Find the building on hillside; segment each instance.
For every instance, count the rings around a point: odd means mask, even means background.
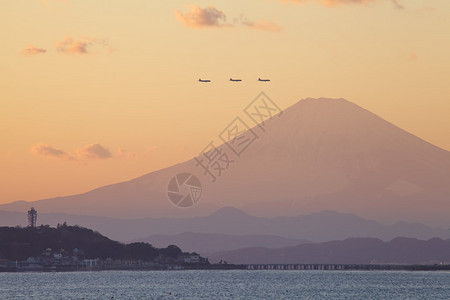
[[[85,259],[82,261],[82,265],[89,268],[93,268],[93,267],[97,266],[97,265],[99,261],[98,259]]]
[[[178,262],[182,263],[193,264],[207,264],[209,263],[207,258],[204,258],[202,257],[198,254],[194,252],[195,253],[185,253],[187,252],[180,254],[177,258]]]

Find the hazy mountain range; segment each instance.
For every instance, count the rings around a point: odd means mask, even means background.
[[[341,241],[332,241],[323,243],[309,244],[304,244],[292,247],[287,247],[278,249],[256,248],[249,248],[215,253],[209,256],[210,261],[215,262],[222,260],[232,263],[255,264],[269,264],[273,263],[284,264],[332,263],[337,264],[370,264],[383,263],[406,264],[433,264],[443,262],[450,263],[450,240],[444,240],[436,238],[425,241],[416,239],[406,238],[397,238],[388,242],[384,242],[378,239],[368,238],[352,238]]]
[[[129,242],[146,242],[158,248],[163,248],[172,245],[177,245],[185,251],[192,252],[196,252],[204,256],[208,256],[213,253],[220,251],[234,250],[243,248],[254,247],[277,248],[289,246],[295,246],[303,243],[307,243],[310,241],[305,240],[280,237],[281,236],[259,234],[245,235],[217,234],[199,233],[186,232],[184,233],[173,235],[166,235],[160,234],[134,240]]]
[[[385,225],[378,222],[364,219],[352,214],[346,214],[330,211],[325,211],[305,215],[270,218],[251,216],[235,208],[223,208],[208,216],[187,218],[161,218],[121,219],[63,214],[45,214],[38,213],[38,224],[48,224],[54,226],[60,223],[66,222],[70,225],[80,225],[96,230],[112,239],[126,242],[134,240],[138,240],[158,243],[162,242],[162,237],[155,238],[155,235],[164,235],[165,241],[174,240],[169,244],[176,244],[181,247],[190,249],[192,245],[190,241],[182,241],[178,235],[188,232],[202,234],[195,237],[199,247],[196,251],[205,252],[218,249],[214,243],[220,237],[225,238],[225,235],[231,235],[224,241],[241,240],[239,246],[245,247],[252,246],[277,246],[272,242],[275,235],[281,238],[298,240],[298,244],[304,240],[319,242],[356,237],[368,237],[379,238],[386,241],[399,236],[427,239],[434,237],[450,238],[450,230],[444,229],[435,229],[421,224],[400,222],[390,225]],[[26,225],[26,212],[21,213],[0,211],[0,226]],[[243,238],[235,236],[254,236],[244,243]],[[284,240],[280,246],[286,246],[288,241]],[[264,242],[261,241],[261,235],[268,239]],[[256,240],[254,235],[260,235]],[[226,247],[222,249],[233,249]]]

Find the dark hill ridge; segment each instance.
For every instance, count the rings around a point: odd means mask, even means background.
[[[17,260],[24,260],[30,257],[39,256],[48,248],[58,251],[62,249],[70,253],[75,249],[82,249],[86,258],[96,258],[105,259],[107,258],[152,261],[160,255],[164,255],[176,259],[182,252],[179,248],[173,245],[162,249],[158,249],[147,243],[139,243],[123,244],[112,240],[90,229],[77,226],[72,226],[62,225],[57,228],[52,228],[48,226],[42,226],[35,228],[0,227],[0,259]]]
[[[221,260],[225,260],[232,263],[253,264],[368,264],[428,264],[445,263],[450,264],[450,240],[444,240],[437,238],[426,240],[399,237],[387,242],[373,238],[350,238],[345,240],[320,243],[303,244],[298,246],[275,249],[269,249],[260,247],[218,252],[210,255],[210,260],[213,262]]]

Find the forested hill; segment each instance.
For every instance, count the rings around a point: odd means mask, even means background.
[[[5,227],[0,227],[0,259],[17,260],[24,260],[30,257],[39,256],[49,248],[55,251],[65,252],[66,255],[73,252],[74,250],[82,252],[85,258],[116,259],[125,259],[150,261],[155,259],[161,255],[169,258],[176,259],[182,252],[180,248],[172,245],[165,248],[158,249],[147,243],[139,243],[123,244],[112,240],[92,230],[78,226],[69,226],[64,224],[54,228],[47,226],[42,226],[35,228]]]

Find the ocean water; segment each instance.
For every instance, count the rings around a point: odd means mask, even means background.
[[[15,299],[434,299],[450,299],[450,272],[414,272],[380,271],[250,271],[243,270],[230,271],[118,271],[51,273],[0,273],[0,300]]]

